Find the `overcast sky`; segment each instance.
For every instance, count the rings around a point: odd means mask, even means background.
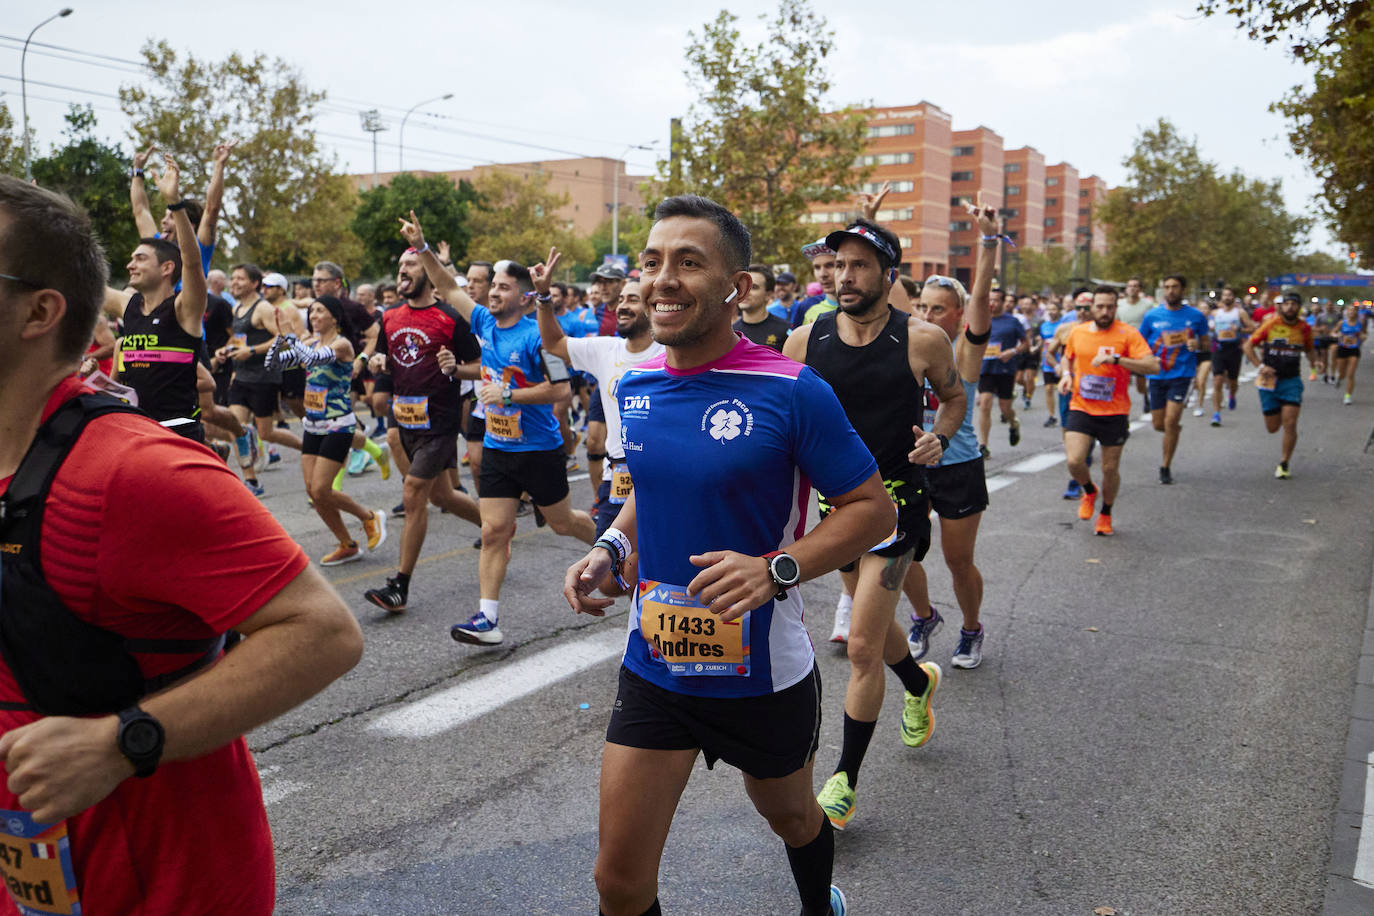
[[[330,96],[318,124],[322,139],[348,171],[371,171],[372,145],[360,128],[358,110],[379,107],[391,129],[379,135],[379,168],[396,169],[400,115],[416,103],[452,91],[455,98],[427,105],[408,120],[405,133],[407,167],[436,170],[582,154],[627,158],[631,172],[651,172],[656,153],[625,149],[629,145],[667,146],[670,117],[684,114],[693,100],[682,67],[687,37],[726,5],[717,0],[632,5],[520,0],[505,3],[395,4],[349,0],[236,0],[232,3],[74,0],[75,13],[44,26],[33,40],[132,61],[150,36],[207,59],[257,51],[294,60],[307,83]],[[929,100],[952,114],[956,130],[985,124],[1003,135],[1008,148],[1032,144],[1052,163],[1064,160],[1115,185],[1125,177],[1122,163],[1141,127],[1164,115],[1198,141],[1206,158],[1257,177],[1282,179],[1290,209],[1310,214],[1319,183],[1289,149],[1282,120],[1267,106],[1307,76],[1279,48],[1250,42],[1226,19],[1198,17],[1192,0],[1141,0],[1133,4],[1061,0],[1052,3],[970,0],[958,3],[871,0],[816,7],[828,20],[837,48],[831,67],[834,102],[889,106]],[[40,151],[59,138],[67,103],[86,100],[96,105],[100,134],[127,142],[128,125],[112,95],[138,75],[117,63],[58,59],[50,49],[32,46],[28,57],[29,115]],[[0,0],[0,35],[20,39],[61,3]],[[0,93],[17,119],[20,112],[18,41],[0,39]],[[737,0],[729,4],[748,40],[766,34],[758,16],[776,9],[771,0]],[[1312,245],[1344,255],[1326,229],[1318,228]]]

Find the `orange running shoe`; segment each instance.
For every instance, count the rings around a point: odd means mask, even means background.
[[[1095,529],[1095,534],[1099,536],[1111,536],[1114,534],[1112,516],[1108,515],[1099,515],[1096,522]]]
[[[1078,515],[1081,520],[1087,520],[1092,518],[1094,511],[1097,492],[1091,494],[1084,492],[1080,499]]]

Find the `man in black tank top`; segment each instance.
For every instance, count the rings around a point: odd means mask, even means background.
[[[831,385],[859,435],[873,453],[885,483],[898,508],[898,524],[892,538],[858,558],[848,648],[852,671],[846,694],[842,751],[837,769],[817,798],[836,829],[843,829],[853,815],[858,772],[876,724],[884,693],[884,663],[898,676],[907,692],[901,730],[904,742],[916,748],[929,739],[933,722],[929,705],[940,678],[940,667],[932,662],[917,664],[909,654],[905,633],[894,617],[907,568],[924,557],[930,543],[929,505],[924,486],[924,466],[936,464],[965,416],[966,400],[948,337],[936,326],[892,308],[887,301],[901,258],[900,243],[889,230],[865,218],[827,237],[826,243],[834,252],[839,309],[791,333],[783,354],[808,364]],[[941,402],[930,429],[925,429],[922,388],[928,382]]]
[[[140,407],[163,425],[187,437],[203,442],[196,367],[202,341],[202,323],[207,304],[207,290],[197,239],[179,192],[179,169],[170,155],[164,155],[164,172],[154,177],[177,227],[177,245],[154,237],[142,238],[127,267],[134,293],[123,314],[124,334],[117,352],[116,371],[120,381],[137,391]],[[179,281],[182,289],[174,292]]]

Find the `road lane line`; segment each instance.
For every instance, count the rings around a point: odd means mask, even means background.
[[[262,786],[262,794],[264,805],[270,805],[308,787],[307,783],[290,780],[280,780],[272,778],[282,769],[278,766],[270,766],[259,769],[259,775]]]
[[[1374,887],[1374,751],[1367,757],[1366,788],[1361,832],[1358,844],[1356,861],[1352,876],[1355,881],[1369,887]]]
[[[1151,421],[1141,420],[1137,420],[1130,423],[1128,429],[1130,432],[1134,432],[1145,427],[1150,424]]]
[[[620,626],[507,663],[502,663],[496,670],[400,707],[379,717],[367,729],[406,739],[432,737],[620,654],[625,647],[626,631]]]
[[[1036,473],[1052,467],[1066,460],[1065,454],[1061,452],[1047,452],[1029,458],[1007,467],[1003,470],[1019,474],[1027,474]]]
[[[986,485],[989,493],[995,492],[999,490],[1015,483],[1017,478],[1001,475],[996,475],[986,480]]]

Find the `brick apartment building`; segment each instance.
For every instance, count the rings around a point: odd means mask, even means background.
[[[902,273],[917,276],[947,272],[949,260],[949,205],[951,181],[951,116],[931,103],[869,111],[868,144],[860,162],[873,168],[865,190],[874,193],[887,181],[892,187],[877,218],[899,236],[903,251]],[[810,215],[818,237],[847,223],[857,213],[851,205],[815,205]]]
[[[504,171],[527,177],[539,174],[549,175],[549,190],[554,193],[567,193],[570,199],[568,204],[557,212],[558,217],[567,221],[576,233],[589,236],[610,215],[615,197],[615,181],[620,180],[619,203],[622,208],[641,209],[644,204],[638,187],[645,177],[627,175],[624,161],[603,157],[594,157],[478,166],[474,168],[439,172],[411,170],[411,174],[421,178],[444,174],[456,183],[464,179],[472,181],[487,172]],[[359,190],[371,188],[373,179],[371,173],[350,176]],[[378,175],[379,183],[385,185],[399,172],[383,172]]]
[[[1091,221],[1092,212],[1106,196],[1106,184],[1096,176],[1081,179],[1077,168],[1067,162],[1047,166],[1044,155],[1033,147],[1004,150],[1003,138],[988,126],[954,132],[950,115],[930,102],[868,110],[868,142],[860,161],[872,167],[872,175],[863,189],[874,193],[886,180],[892,187],[878,218],[900,237],[903,248],[902,273],[917,276],[948,272],[968,285],[976,262],[979,229],[965,207],[981,192],[984,203],[1001,209],[1007,233],[1021,250],[1051,246],[1075,248],[1087,243],[1091,225],[1091,245],[1095,254],[1106,252],[1106,228]],[[846,223],[858,214],[852,205],[815,205],[809,217],[819,236]]]
[[[1044,244],[1068,248],[1077,238],[1080,181],[1078,170],[1068,163],[1061,162],[1046,168],[1044,195]]]
[[[949,272],[966,285],[971,284],[973,268],[976,264],[980,233],[975,219],[967,210],[968,205],[981,199],[983,205],[1001,208],[1004,200],[1003,191],[1004,159],[1003,138],[989,128],[981,126],[972,130],[954,131],[952,137],[952,163],[949,219],[950,249]]]

